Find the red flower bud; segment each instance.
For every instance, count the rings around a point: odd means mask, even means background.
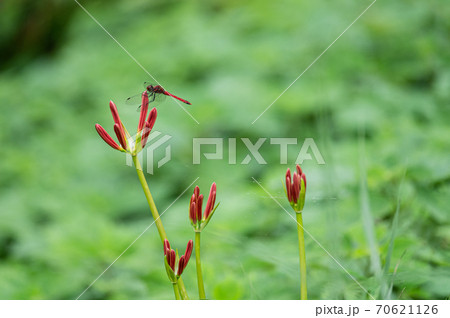
[[[147,120],[148,126],[149,126],[151,130],[152,129],[156,120],[157,116],[157,109],[155,108],[153,108],[150,112],[149,116]]]
[[[200,194],[200,190],[198,186],[194,187],[194,192],[190,199],[189,216],[193,224],[194,230],[201,231],[208,223],[212,213],[213,213],[215,207],[216,195],[216,183],[214,182],[211,186],[210,191],[204,212],[202,212],[202,205],[204,198],[203,194]]]
[[[197,216],[196,214],[197,220],[201,220],[202,218],[202,208],[203,196],[204,195],[200,194],[197,200],[196,210]]]
[[[286,194],[289,201],[292,206],[296,212],[301,212],[303,209],[305,200],[306,182],[306,177],[299,165],[296,165],[296,171],[292,176],[291,180],[291,173],[288,167],[285,177],[286,185]],[[304,184],[304,190],[302,187],[302,179]]]
[[[186,260],[186,265],[189,260],[192,253],[193,247],[193,242],[192,240],[188,240],[190,241],[188,242],[186,250],[184,255]]]
[[[300,190],[300,178],[296,172],[294,172],[293,177],[292,189],[293,197],[294,202],[297,203],[298,199],[298,197]]]
[[[168,256],[168,261],[169,265],[173,271],[175,271],[175,267],[176,255],[175,251],[172,248],[168,254],[169,258]]]
[[[186,248],[185,254],[182,256],[180,258],[178,265],[178,271],[177,275],[180,276],[183,272],[187,265],[189,260],[192,253],[193,247],[193,242],[194,241],[190,240],[189,241]]]
[[[306,178],[305,174],[302,174],[301,178],[303,179],[305,187],[305,191],[306,190],[306,186],[307,182],[306,184]]]
[[[141,144],[142,142],[142,148],[144,148],[146,144],[149,134],[150,134],[156,120],[157,114],[156,108],[153,108],[150,112],[149,118],[148,119],[145,123],[144,128],[142,134],[142,139]]]
[[[298,174],[301,178],[302,179],[303,179],[305,186],[306,189],[306,177],[304,173],[303,173],[301,168],[297,163],[296,168]]]
[[[193,202],[191,197],[191,202],[192,202],[190,206],[189,212],[189,216],[191,220],[194,224],[197,223],[196,210],[196,202]],[[194,196],[195,195],[191,196],[194,197]]]
[[[207,203],[205,209],[204,217],[206,220],[214,208],[216,197],[216,183],[214,182],[211,187],[210,190]]]
[[[300,175],[300,177],[303,173],[301,168],[297,163],[296,168],[298,175]]]
[[[138,127],[138,132],[140,132],[141,131],[145,124],[147,114],[148,110],[148,106],[149,102],[147,91],[146,91],[142,93],[142,101],[140,115]]]
[[[165,238],[163,245],[164,251],[164,255],[168,254],[167,253],[167,251],[170,251],[170,244],[168,240],[166,239]]]
[[[112,138],[105,130],[101,125],[97,124],[95,126],[96,130],[102,139],[109,145],[113,148],[119,150],[123,150]]]
[[[142,102],[137,134],[137,138],[136,139],[141,141],[141,145],[136,145],[128,142],[131,136],[126,130],[121,120],[116,105],[110,100],[110,108],[114,123],[114,130],[121,146],[118,146],[100,125],[96,124],[96,130],[105,142],[115,149],[135,155],[145,147],[149,135],[155,123],[157,115],[156,107],[151,110],[147,120],[146,117],[148,110],[148,96],[145,91],[142,95]]]
[[[186,249],[185,254],[181,256],[178,262],[178,267],[177,274],[175,275],[179,276],[182,274],[187,265],[193,250],[193,242],[194,241],[190,240],[187,245]],[[167,262],[167,263],[172,270],[175,273],[176,254],[174,250],[170,249],[170,245],[167,239],[165,240],[164,241],[164,251]],[[171,277],[170,275],[170,271],[168,271],[169,279],[170,279],[174,282]]]
[[[127,144],[125,136],[121,133],[123,133],[123,130],[120,129],[119,124],[114,124],[114,130],[119,141],[121,145],[124,149],[127,149]]]
[[[292,196],[291,191],[292,193],[291,186],[291,172],[289,168],[288,167],[286,174],[286,190],[288,199],[291,203],[292,200]]]
[[[180,257],[178,264],[178,270],[177,275],[180,276],[184,270],[184,269],[187,264],[185,262],[185,257],[184,255]]]
[[[200,190],[198,186],[197,185],[194,189],[194,192],[195,198],[198,198]]]
[[[117,124],[121,124],[121,121],[118,112],[117,108],[113,101],[110,101],[110,108],[114,122]]]
[[[144,148],[146,144],[148,137],[151,131],[151,129],[146,121],[144,128],[142,132],[141,142],[142,148]]]

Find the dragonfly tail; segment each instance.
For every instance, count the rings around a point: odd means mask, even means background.
[[[190,105],[192,104],[188,101],[178,97],[166,91],[162,94],[169,96],[178,100],[186,104]]]

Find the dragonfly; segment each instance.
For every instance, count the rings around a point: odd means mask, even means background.
[[[148,96],[149,100],[149,103],[156,101],[161,102],[166,98],[164,97],[169,96],[178,100],[186,104],[190,105],[192,104],[188,101],[170,93],[163,88],[162,86],[158,85],[153,85],[147,82],[144,82],[144,87]],[[127,97],[126,104],[131,105],[136,105],[141,103],[142,99],[142,94],[138,94],[128,98]],[[139,105],[138,109],[138,111],[140,107]]]

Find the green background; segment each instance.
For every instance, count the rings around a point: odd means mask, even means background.
[[[286,168],[292,168],[305,138],[313,138],[326,163],[320,166],[314,158],[302,163],[308,182],[304,219],[305,228],[363,286],[376,298],[409,299],[448,299],[450,292],[450,228],[449,213],[450,179],[449,151],[450,147],[450,7],[442,1],[378,1],[253,125],[254,119],[282,93],[372,2],[368,1],[229,1],[82,1],[83,6],[168,90],[192,102],[187,109],[199,121],[199,125],[171,100],[159,105],[155,130],[171,136],[172,160],[147,177],[158,208],[162,213],[197,177],[201,192],[206,195],[213,180],[217,183],[220,206],[202,236],[202,255],[207,297],[211,299],[299,299],[298,257],[295,222],[251,179],[255,178],[290,213],[282,183]],[[125,164],[125,156],[106,145],[95,132],[94,123],[100,123],[112,134],[112,120],[108,106],[109,99],[115,101],[127,129],[134,132],[139,114],[124,102],[127,97],[142,92],[142,83],[151,79],[74,1],[24,1],[8,0],[0,2],[0,299],[75,299],[153,222],[134,169]],[[113,264],[80,299],[173,299],[173,292],[164,270],[162,248],[154,225]],[[309,299],[370,299],[367,295],[311,237],[306,235]],[[188,218],[188,204],[193,186],[162,215],[171,244],[182,251],[193,234]],[[200,165],[192,165],[192,139],[201,137],[224,138],[224,160],[202,160]],[[240,138],[268,138],[260,150],[268,164],[260,165],[253,159],[247,166],[240,163],[248,153]],[[298,144],[289,146],[288,164],[280,164],[280,146],[270,144],[269,138],[298,138]],[[195,263],[192,258],[183,276],[191,298],[197,298]],[[227,164],[228,138],[237,138],[237,164]],[[392,285],[392,294],[380,287]],[[162,147],[155,157],[163,158]],[[398,225],[393,221],[398,210]]]

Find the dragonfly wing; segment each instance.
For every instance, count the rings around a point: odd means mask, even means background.
[[[140,94],[138,94],[127,98],[125,102],[128,105],[137,105],[141,104],[142,100],[142,95]]]
[[[154,97],[153,101],[158,102],[156,103],[161,103],[165,101],[166,99],[166,95],[160,93],[156,94],[154,92]]]

